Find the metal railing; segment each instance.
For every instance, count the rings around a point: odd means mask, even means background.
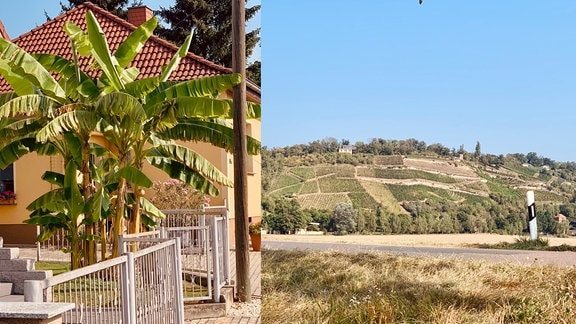
[[[185,301],[212,300],[219,303],[221,289],[226,285],[231,284],[230,268],[228,214],[227,208],[223,206],[218,206],[192,210],[163,210],[167,217],[161,221],[158,230],[136,234],[120,235],[119,240],[119,255],[132,251],[136,251],[161,242],[160,238],[180,238],[181,258],[185,283],[184,288]],[[60,250],[68,245],[63,231],[59,231],[56,235],[46,242],[38,243],[38,260],[47,258],[49,251]]]
[[[196,282],[206,280],[207,284],[212,286],[208,295],[197,295],[191,292],[185,293],[185,301],[212,299],[218,303],[221,289],[226,285],[231,284],[230,273],[230,268],[228,216],[228,211],[226,207],[207,207],[201,210],[164,210],[166,217],[161,223],[160,231],[165,238],[179,237],[182,245],[184,273],[189,275],[189,279]]]
[[[76,308],[63,314],[63,323],[184,323],[182,284],[181,276],[180,243],[178,238],[161,242],[136,252],[129,252],[119,257],[42,280],[27,280],[24,287],[25,301],[36,302],[71,302],[76,304]]]

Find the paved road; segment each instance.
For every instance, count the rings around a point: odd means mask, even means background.
[[[465,259],[480,259],[501,262],[529,264],[551,264],[563,266],[569,266],[576,265],[576,252],[523,251],[519,250],[508,250],[465,248],[460,248],[408,246],[395,246],[369,245],[334,243],[323,243],[276,241],[267,240],[263,242],[263,246],[268,249],[291,250],[333,250],[349,252],[376,252],[389,253],[410,256],[455,257]]]

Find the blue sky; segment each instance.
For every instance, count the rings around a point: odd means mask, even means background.
[[[456,148],[463,144],[467,151],[473,151],[478,140],[483,152],[495,154],[535,152],[558,161],[576,161],[576,0],[541,1],[531,0],[483,1],[427,0],[420,6],[417,0],[310,1],[265,1],[262,11],[263,83],[263,146],[279,147],[331,137],[367,142],[372,138],[399,139],[415,138],[430,144],[437,143]]]

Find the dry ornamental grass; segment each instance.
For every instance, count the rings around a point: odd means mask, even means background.
[[[576,269],[572,267],[509,264],[453,259],[425,257],[409,257],[372,253],[360,253],[292,251],[277,251],[265,250],[262,255],[262,285],[263,291],[262,322],[270,323],[576,323],[576,313],[572,311],[576,305]]]

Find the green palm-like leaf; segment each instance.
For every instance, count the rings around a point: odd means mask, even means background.
[[[47,171],[42,175],[42,179],[53,185],[58,185],[56,186],[63,187],[64,185],[64,176],[63,174],[51,171]]]
[[[261,117],[261,105],[256,103],[250,102],[246,102],[247,106],[246,112],[247,110],[246,118],[249,119],[260,119]],[[226,117],[231,119],[234,118],[234,108],[233,108],[229,111],[228,117],[227,115]],[[229,104],[233,107],[233,102],[232,100],[227,99],[223,99],[224,101],[229,102]]]
[[[60,79],[58,82],[65,91],[67,96],[75,100],[79,100],[79,86],[84,82],[92,84],[91,91],[98,91],[94,83],[90,77],[79,69],[77,65],[60,56],[49,54],[36,54],[32,56],[49,71],[54,72],[60,75]],[[82,88],[87,89],[89,85],[85,84]],[[93,95],[95,94],[89,93]]]
[[[64,188],[57,188],[46,193],[42,195],[29,204],[25,209],[32,211],[38,210],[53,211],[58,211],[64,209]]]
[[[147,78],[134,81],[126,84],[125,92],[137,98],[145,98],[148,94],[157,89],[160,83],[158,77],[150,77],[152,78]]]
[[[37,140],[42,143],[43,143],[68,131],[80,131],[89,134],[91,130],[95,130],[98,122],[98,117],[94,112],[79,110],[73,110],[73,111],[62,114],[51,121],[42,129],[37,133]]]
[[[111,204],[110,199],[106,193],[105,188],[101,186],[90,198],[86,204],[86,208],[85,213],[91,215],[91,218],[88,223],[95,223],[103,217],[101,216],[105,214],[109,211]]]
[[[223,100],[203,97],[179,97],[164,102],[153,107],[147,106],[147,115],[151,117],[160,115],[164,116],[168,115],[172,118],[206,118],[223,117],[227,116],[232,108],[231,103]]]
[[[96,110],[101,111],[104,116],[117,116],[120,120],[128,116],[134,123],[141,124],[148,118],[143,108],[138,99],[124,92],[112,92],[114,93],[107,94],[99,99],[96,104]]]
[[[17,119],[9,118],[0,119],[0,147],[1,147],[10,143],[22,140],[29,138],[34,138],[37,131],[42,128],[35,118],[29,118]]]
[[[144,173],[137,169],[133,167],[128,166],[120,169],[116,174],[117,179],[123,178],[132,183],[138,186],[148,188],[152,187],[153,183]]]
[[[224,174],[220,171],[211,163],[206,159],[192,150],[184,146],[171,142],[163,141],[159,139],[153,139],[154,144],[156,144],[156,148],[152,149],[146,154],[148,158],[152,156],[168,158],[178,162],[208,178],[211,181],[228,186],[232,186],[232,181]]]
[[[186,120],[181,120],[178,124],[171,128],[160,131],[158,135],[165,139],[171,139],[187,141],[197,141],[209,143],[217,147],[223,148],[228,151],[234,152],[234,132],[233,128],[227,125],[226,121],[217,119],[207,120],[188,119]],[[251,155],[256,155],[260,153],[260,142],[252,137],[247,136],[247,152]]]
[[[65,92],[48,71],[29,54],[14,44],[7,40],[0,38],[0,61],[5,61],[11,68],[12,72],[27,79],[33,84],[47,94],[54,97],[54,99],[63,102],[65,96]],[[13,89],[18,92],[16,88]]]
[[[148,200],[144,197],[140,197],[140,204],[142,208],[144,214],[151,216],[158,219],[162,219],[166,217],[164,213],[159,209],[155,206]]]
[[[24,96],[17,97],[9,101],[0,107],[0,118],[5,117],[11,117],[32,116],[52,118],[55,113],[55,109],[62,105],[61,103],[47,96],[41,95],[26,95]]]
[[[191,43],[192,36],[193,34],[193,30],[187,37],[181,46],[175,54],[171,60],[166,66],[162,68],[162,72],[160,76],[160,81],[163,82],[167,81],[171,74],[176,69],[182,58],[186,56]]]
[[[18,96],[15,92],[9,92],[7,93],[0,93],[0,106],[4,105],[4,104]]]
[[[30,148],[23,144],[19,141],[6,145],[0,149],[0,169],[4,169],[16,161],[21,157],[29,153],[30,153]]]
[[[14,90],[17,95],[27,95],[35,93],[35,88],[33,84],[29,80],[22,76],[13,72],[11,68],[6,61],[0,60],[0,73],[6,81]]]
[[[67,164],[65,171],[64,182],[64,196],[69,207],[70,215],[73,219],[77,219],[83,212],[84,208],[84,204],[83,197],[81,193],[78,185],[77,176],[78,171],[75,163],[72,161]]]
[[[155,105],[169,99],[181,97],[215,97],[220,93],[233,87],[241,82],[241,78],[240,74],[227,74],[225,75],[211,76],[178,83],[161,83],[157,91],[151,93],[148,97],[147,101],[149,105]]]
[[[116,58],[120,67],[125,68],[135,57],[138,54],[157,26],[158,22],[157,18],[154,17],[139,26],[135,31],[131,33],[128,37],[118,48],[114,55]]]
[[[67,21],[63,27],[64,31],[66,32],[73,43],[75,44],[74,47],[78,52],[82,56],[89,56],[92,50],[92,45],[88,37],[81,28],[76,25],[70,21]]]
[[[158,157],[147,157],[148,163],[165,172],[173,179],[178,179],[198,190],[203,193],[213,196],[217,196],[219,194],[219,190],[209,181],[202,175],[187,167],[183,164],[172,160],[168,158]]]
[[[88,10],[86,17],[86,21],[89,41],[92,45],[91,53],[106,77],[110,80],[111,84],[116,90],[120,90],[124,89],[124,86],[120,79],[120,76],[117,69],[119,65],[115,57],[111,55],[105,35],[98,22],[92,12]]]

